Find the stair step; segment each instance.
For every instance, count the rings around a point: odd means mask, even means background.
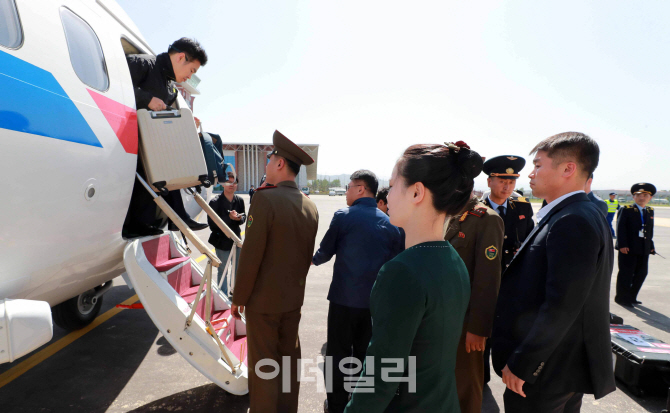
[[[181,263],[189,259],[188,257],[182,257],[172,258],[170,251],[170,242],[169,235],[163,235],[163,236],[143,242],[142,245],[146,257],[151,264],[160,272],[168,271]]]
[[[182,295],[183,293],[192,289],[192,273],[191,262],[186,262],[184,265],[172,272],[167,275],[167,280],[170,285],[178,294]],[[197,285],[196,289],[193,293],[193,299],[191,302],[195,299],[195,294],[197,291]]]
[[[228,323],[226,322],[229,318],[231,312],[228,308],[228,310],[222,310],[224,311],[213,312],[211,319],[211,323],[216,331],[218,331],[227,327]]]
[[[171,259],[155,265],[153,266],[160,272],[164,272],[168,271],[173,268],[182,263],[189,260],[189,257],[181,257],[177,258]]]

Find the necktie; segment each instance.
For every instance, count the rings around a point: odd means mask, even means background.
[[[497,209],[500,216],[503,220],[504,222],[505,218],[505,207],[501,205],[497,207]]]

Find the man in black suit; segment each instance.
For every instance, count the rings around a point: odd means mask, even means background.
[[[568,132],[550,137],[539,143],[531,153],[535,153],[534,168],[529,177],[534,196],[546,199],[549,204],[537,213],[538,223],[523,244],[503,275],[496,311],[492,342],[493,368],[507,386],[504,396],[505,410],[509,412],[579,412],[584,392],[600,398],[615,390],[609,331],[609,292],[613,263],[612,236],[605,218],[584,192],[585,183],[598,165],[599,147],[595,141],[582,133]]]

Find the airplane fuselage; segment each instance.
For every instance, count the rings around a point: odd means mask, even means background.
[[[129,53],[153,53],[135,26],[115,2],[106,0],[15,0],[21,40],[18,46],[0,44],[0,154],[0,178],[4,195],[0,217],[0,298],[21,298],[46,301],[53,306],[116,277],[124,272],[122,257],[126,241],[122,236],[122,228],[130,202],[138,159],[138,132],[133,87],[125,56]]]

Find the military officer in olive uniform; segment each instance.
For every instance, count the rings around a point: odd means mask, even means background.
[[[504,225],[499,215],[474,196],[459,219],[453,219],[448,228],[445,237],[456,250],[464,262],[469,273],[471,289],[470,301],[466,313],[462,333],[457,352],[455,375],[460,406],[462,413],[481,413],[484,381],[484,359],[480,352],[484,351],[487,338],[491,336],[494,314],[501,277],[501,250],[503,245]]]
[[[314,202],[304,195],[297,186],[295,180],[301,165],[308,165],[314,162],[310,156],[279,132],[275,131],[273,139],[274,149],[268,156],[269,161],[266,167],[267,180],[277,185],[257,188],[247,221],[246,235],[241,253],[233,294],[232,314],[238,319],[244,310],[247,330],[250,406],[251,413],[297,412],[299,388],[297,363],[301,356],[301,351],[298,331],[304,297],[306,278],[311,264],[318,224],[318,213]],[[256,366],[258,361],[275,361],[281,370],[271,379],[263,379],[256,374]],[[290,388],[281,385],[286,368],[290,370]],[[258,368],[263,373],[272,373],[276,370],[266,363]],[[290,366],[283,363],[283,356],[290,357]]]
[[[503,221],[505,230],[503,244],[501,251],[501,267],[503,273],[512,260],[517,251],[534,226],[532,205],[523,197],[512,198],[519,173],[525,165],[526,161],[521,156],[503,155],[489,159],[484,163],[483,172],[489,176],[487,182],[491,192],[483,201],[485,205],[496,211]],[[490,353],[490,346],[487,341],[484,357],[485,366],[484,375],[485,384],[490,381],[490,369],[489,365]]]
[[[503,271],[508,266],[517,251],[534,226],[532,205],[523,198],[513,199],[511,196],[515,188],[517,179],[526,162],[522,157],[507,155],[490,158],[484,163],[483,172],[489,176],[487,182],[491,191],[484,201],[486,205],[497,212],[503,220],[505,229],[501,263]]]
[[[619,269],[617,278],[615,302],[624,306],[629,306],[642,303],[636,299],[648,272],[648,260],[650,254],[656,254],[653,240],[654,224],[654,209],[647,206],[656,192],[656,187],[649,183],[636,183],[631,189],[635,203],[622,208],[619,215],[617,225],[617,241],[615,247],[618,251],[618,265]]]

